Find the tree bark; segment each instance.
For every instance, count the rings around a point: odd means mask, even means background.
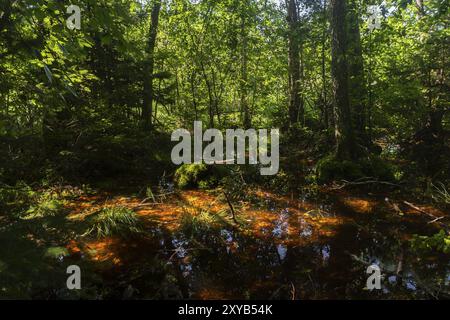
[[[248,82],[248,62],[247,47],[248,37],[247,33],[246,24],[245,12],[241,12],[241,36],[242,40],[241,57],[241,85],[240,87],[241,95],[240,99],[241,103],[241,107],[243,114],[243,125],[245,129],[249,129],[251,126],[251,120],[248,101],[248,94],[247,90]],[[245,11],[245,5],[243,9]]]
[[[346,159],[350,160],[355,158],[355,143],[349,95],[349,80],[348,73],[346,25],[347,7],[347,0],[330,0],[331,9],[332,61],[332,75],[334,103],[334,108],[336,120],[335,131],[337,146],[336,155],[338,159]]]
[[[322,89],[322,95],[321,99],[322,107],[322,115],[325,128],[328,129],[330,126],[329,116],[330,114],[328,106],[327,95],[327,91],[326,68],[326,51],[327,27],[326,23],[327,19],[327,0],[323,0],[323,19],[324,25],[322,34],[321,45],[322,45],[321,52],[321,67]]]
[[[299,122],[299,120],[303,118],[303,111],[300,90],[300,82],[301,78],[300,65],[300,52],[298,28],[299,21],[296,0],[286,0],[287,11],[288,13],[287,19],[289,27],[288,42],[289,40],[289,89],[290,93],[289,114],[289,118],[291,126]]]
[[[353,116],[353,120],[356,138],[361,145],[370,146],[369,136],[366,133],[366,118],[367,90],[364,71],[364,61],[362,53],[361,41],[359,23],[359,9],[356,0],[349,0],[348,13],[347,12],[348,30],[348,58],[347,58],[349,65],[349,85],[350,106]]]
[[[148,60],[145,67],[144,81],[143,96],[143,103],[142,118],[143,124],[145,129],[151,129],[153,124],[152,118],[153,114],[153,105],[154,95],[153,86],[154,68],[155,60],[154,56],[156,44],[159,20],[159,15],[161,7],[161,0],[155,0],[151,12],[151,21],[149,33],[149,37],[147,46],[147,50]]]

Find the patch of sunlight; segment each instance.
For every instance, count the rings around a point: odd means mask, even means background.
[[[104,239],[87,243],[86,246],[88,249],[88,253],[92,260],[98,262],[110,262],[114,265],[122,265],[122,261],[115,252],[115,247],[124,247],[127,245],[123,243],[117,238],[106,238]]]
[[[347,198],[343,199],[343,201],[344,205],[348,207],[354,211],[354,212],[364,214],[371,213],[376,205],[376,202],[369,200],[357,198]]]
[[[47,258],[55,259],[59,259],[69,256],[69,251],[67,248],[63,247],[50,247],[49,249],[48,247],[44,255]]]

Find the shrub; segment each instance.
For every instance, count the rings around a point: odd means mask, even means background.
[[[424,251],[430,250],[434,250],[448,254],[450,253],[450,237],[446,231],[442,230],[433,236],[429,237],[425,236],[420,236],[416,235],[412,240],[412,247],[415,249]]]
[[[180,188],[195,188],[197,187],[205,189],[212,188],[218,185],[222,178],[226,176],[226,170],[223,168],[219,168],[219,166],[209,166],[205,164],[186,164],[179,167],[175,173],[175,184]]]
[[[28,185],[24,183],[18,183],[14,186],[5,186],[0,189],[0,203],[2,203],[1,208],[16,218],[29,219],[39,218],[51,216],[52,217],[57,215],[63,211],[66,198],[68,198],[70,193],[69,191],[61,192],[54,188],[49,188],[38,190],[34,190]]]
[[[332,154],[319,161],[316,168],[319,183],[323,183],[335,180],[355,180],[366,177],[371,177],[375,179],[387,181],[394,181],[394,176],[392,168],[380,158],[377,156],[371,155],[356,161],[340,160],[336,158],[334,154]]]
[[[438,185],[436,185],[432,184],[433,189],[432,196],[435,202],[444,206],[450,206],[450,193],[447,189],[445,185],[442,183],[438,183]]]

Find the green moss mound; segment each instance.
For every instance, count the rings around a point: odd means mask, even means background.
[[[175,173],[175,183],[178,187],[182,189],[191,188],[196,188],[207,189],[216,187],[220,182],[226,175],[226,169],[222,166],[214,166],[203,164],[186,164],[179,167]]]
[[[332,154],[319,161],[316,168],[317,172],[318,182],[323,183],[339,180],[347,180],[352,181],[366,177],[371,177],[383,181],[395,181],[392,168],[378,156],[372,155],[362,159],[355,161],[341,160],[336,158],[335,154]]]

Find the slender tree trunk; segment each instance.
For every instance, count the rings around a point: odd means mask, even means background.
[[[355,143],[349,95],[349,87],[348,68],[346,44],[346,22],[347,5],[346,0],[330,0],[331,12],[332,58],[332,76],[334,99],[334,106],[336,121],[335,131],[337,144],[337,151],[336,156],[340,159],[355,159]]]
[[[372,56],[373,52],[373,43],[372,34],[370,34],[369,37],[369,56],[368,77],[367,87],[368,89],[368,94],[367,111],[366,118],[368,130],[368,137],[370,141],[372,141],[373,133],[372,135],[373,129],[372,122],[373,104],[374,106],[373,99],[372,81],[373,75],[373,60]]]
[[[446,82],[445,71],[448,65],[446,62],[448,55],[448,44],[443,43],[443,46],[442,50],[443,54],[439,64],[441,64],[441,68],[438,68],[434,73],[430,65],[425,66],[427,77],[426,85],[428,88],[428,109],[427,122],[425,127],[431,130],[432,133],[439,134],[443,132],[443,122],[445,113],[450,111],[442,103],[442,101],[447,101],[445,94],[448,90],[448,86],[446,86]],[[419,19],[425,18],[427,14],[424,5],[423,0],[416,0],[416,5],[418,12]]]
[[[327,16],[327,0],[324,0],[323,5],[323,13],[324,25],[322,35],[321,63],[322,90],[322,98],[321,96],[323,119],[325,128],[329,129],[329,114],[327,96],[326,65],[326,47],[325,49],[327,34],[327,28],[326,24]]]
[[[241,36],[242,40],[241,55],[241,76],[240,97],[241,107],[243,114],[243,126],[247,129],[251,127],[251,120],[249,108],[247,87],[248,85],[248,61],[247,46],[248,38],[246,24],[245,12],[241,12]],[[245,7],[242,9],[245,10]]]
[[[215,107],[214,99],[210,82],[206,73],[205,67],[202,59],[200,59],[200,64],[202,72],[203,77],[207,87],[209,101],[208,108],[210,127],[210,128],[214,128],[215,124],[214,123],[214,105]]]
[[[298,28],[299,19],[297,9],[296,0],[286,0],[288,14],[287,19],[289,26],[289,33],[288,37],[289,45],[289,88],[290,92],[289,115],[290,124],[292,125],[297,123],[303,118],[303,114],[300,91],[300,82],[301,78],[300,65],[299,39]]]
[[[369,137],[366,133],[366,117],[367,91],[364,70],[364,61],[362,53],[361,41],[359,23],[359,8],[356,0],[349,0],[348,11],[347,15],[348,27],[348,55],[347,60],[349,64],[349,86],[350,105],[352,113],[355,132],[355,135],[359,143],[366,146],[370,145]]]
[[[190,84],[191,93],[192,97],[192,100],[195,112],[195,119],[197,122],[198,118],[198,110],[196,97],[195,88],[195,72],[193,71],[191,75]]]
[[[143,102],[142,119],[145,129],[152,129],[153,103],[154,98],[153,85],[153,79],[155,58],[154,58],[156,43],[158,29],[159,19],[159,15],[161,7],[161,0],[154,0],[154,1],[151,13],[151,22],[148,41],[147,50],[148,60],[145,67],[144,81],[143,96]]]

